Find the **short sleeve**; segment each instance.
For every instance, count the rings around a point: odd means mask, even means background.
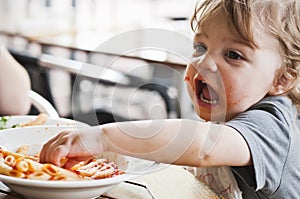
[[[235,172],[239,174],[243,181],[247,183],[249,187],[251,187],[255,190],[266,188],[270,192],[268,194],[275,192],[279,185],[290,147],[290,126],[288,121],[292,121],[291,111],[286,111],[284,110],[291,106],[287,106],[280,101],[276,102],[263,102],[253,107],[226,124],[227,125],[237,130],[245,139],[250,149],[253,163],[253,167],[234,167]]]

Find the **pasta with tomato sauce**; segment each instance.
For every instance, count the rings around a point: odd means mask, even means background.
[[[63,181],[86,180],[94,180],[99,179],[110,178],[115,176],[124,174],[125,172],[118,167],[114,162],[109,162],[105,159],[92,159],[88,161],[79,163],[75,165],[70,169],[65,169],[48,163],[44,164],[38,162],[38,157],[8,151],[0,148],[0,174],[11,176],[19,178],[39,180],[47,180],[54,181],[52,180]]]

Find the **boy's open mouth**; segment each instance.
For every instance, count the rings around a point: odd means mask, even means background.
[[[219,98],[218,94],[214,91],[214,89],[203,81],[204,80],[197,79],[195,82],[196,88],[196,92],[197,98],[198,100],[208,104],[213,105],[217,104]]]

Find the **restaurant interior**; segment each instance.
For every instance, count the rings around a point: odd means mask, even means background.
[[[45,0],[0,0],[0,38],[14,58],[28,71],[30,77],[33,103],[28,117],[33,117],[41,112],[45,112],[52,118],[63,118],[58,121],[77,121],[90,126],[118,121],[175,118],[196,118],[186,90],[184,80],[185,68],[190,59],[192,47],[192,32],[189,19],[194,8],[195,0]],[[169,166],[154,172],[147,172],[134,180],[122,180],[111,183],[114,187],[95,184],[87,189],[71,183],[71,188],[66,184],[59,183],[48,186],[48,182],[37,184],[27,184],[20,181],[0,176],[5,185],[0,182],[0,199],[15,199],[29,196],[33,198],[85,198],[89,195],[96,194],[98,199],[120,199],[141,198],[145,199],[162,198],[218,198],[215,193],[197,179],[185,167]],[[24,135],[19,137],[18,142],[23,139],[28,143],[35,142],[34,138],[30,139]],[[8,144],[8,138],[3,135],[0,139],[0,146]],[[32,131],[28,135],[41,136]],[[52,131],[50,125],[47,130]]]
[[[10,0],[0,0],[0,36],[11,53],[29,72],[32,84],[32,89],[48,100],[57,111],[60,117],[75,119],[92,125],[116,121],[169,118],[194,118],[192,107],[187,97],[183,80],[185,67],[188,62],[192,35],[189,21],[195,1],[164,0]],[[147,42],[152,43],[164,41],[163,34],[174,36],[173,44],[166,46],[148,46]],[[100,68],[95,77],[95,73],[83,74],[83,70],[87,64]],[[118,38],[126,37],[123,41],[117,44]],[[33,107],[30,114],[38,112]],[[115,73],[113,75],[108,73],[108,69]],[[120,82],[120,75],[126,82]],[[183,40],[184,44],[182,45],[178,40]],[[128,40],[128,44],[123,43],[124,40]],[[106,71],[106,73],[100,73],[99,71]],[[122,49],[127,45],[127,49]]]

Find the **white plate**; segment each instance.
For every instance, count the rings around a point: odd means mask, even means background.
[[[77,121],[65,118],[52,118],[48,117],[46,121],[43,125],[58,125],[56,126],[63,125],[75,125],[79,127],[86,127],[90,125]],[[6,128],[10,128],[15,125],[18,124],[25,123],[33,120],[37,118],[37,115],[22,115],[18,116],[5,116],[8,120],[6,124]]]
[[[126,172],[125,174],[110,178],[98,180],[78,181],[51,181],[33,180],[23,179],[2,175],[0,173],[0,180],[10,188],[16,192],[29,198],[38,199],[42,198],[45,199],[68,199],[72,198],[81,199],[94,198],[99,196],[107,191],[117,184],[124,181],[129,180],[140,175],[155,171],[160,168],[158,163],[110,153],[102,154],[109,161],[114,161],[120,168]],[[0,134],[0,146],[12,151],[14,151],[21,146],[27,144],[34,147],[37,153],[41,149],[42,144],[62,130],[71,127],[67,126],[51,126],[38,126],[27,128],[14,128],[2,130]]]

